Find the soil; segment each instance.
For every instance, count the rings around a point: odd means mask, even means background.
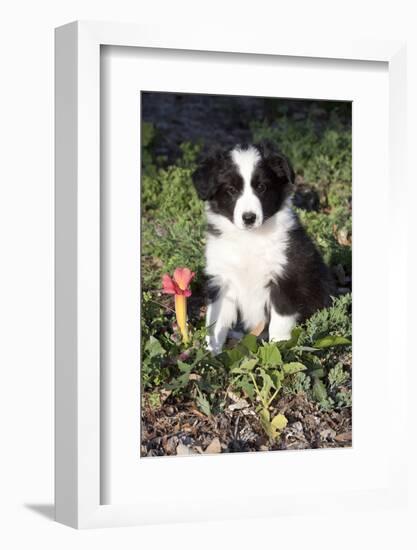
[[[261,98],[216,96],[187,94],[162,94],[155,92],[145,92],[142,96],[142,120],[154,124],[157,132],[155,144],[155,154],[167,156],[168,162],[175,160],[180,154],[180,144],[188,141],[194,143],[203,143],[208,147],[215,145],[225,147],[248,141],[251,136],[249,122],[255,120],[261,120],[265,111],[265,100]]]
[[[153,124],[156,130],[154,149],[155,154],[165,156],[169,164],[181,155],[180,146],[183,142],[202,143],[207,149],[213,146],[228,147],[238,144],[250,142],[252,135],[250,125],[254,122],[267,122],[273,125],[278,113],[296,120],[301,120],[313,117],[318,130],[326,124],[330,112],[324,107],[324,103],[310,100],[281,99],[257,97],[167,93],[153,92],[142,92],[142,120]],[[330,108],[335,102],[326,102]]]
[[[175,455],[224,453],[345,447],[352,445],[351,412],[349,408],[338,411],[322,411],[317,404],[307,399],[305,395],[285,396],[278,401],[274,414],[280,412],[286,415],[288,424],[277,442],[271,442],[265,434],[260,424],[258,416],[246,399],[237,399],[232,393],[223,412],[209,417],[200,412],[192,402],[177,402],[169,396],[160,408],[154,409],[148,404],[144,405],[142,419],[142,438],[141,455],[145,457]]]

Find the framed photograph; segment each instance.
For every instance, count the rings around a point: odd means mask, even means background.
[[[344,510],[402,505],[406,491],[402,396],[406,389],[405,314],[406,250],[401,246],[403,230],[405,90],[405,45],[382,40],[331,43],[222,32],[213,37],[208,28],[183,34],[168,29],[104,23],[73,23],[56,29],[56,520],[77,528],[274,515],[324,510],[330,502]],[[396,364],[397,404],[388,402],[392,362]],[[395,445],[387,444],[387,434],[395,432]]]
[[[149,457],[323,448],[351,447],[352,437],[352,309],[352,201],[351,172],[352,102],[339,101],[142,91],[141,98],[142,126],[141,237],[142,325],[141,343],[142,405],[141,455]]]

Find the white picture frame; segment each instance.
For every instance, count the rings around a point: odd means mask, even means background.
[[[102,445],[100,362],[100,177],[100,50],[103,45],[292,57],[384,62],[388,64],[389,78],[389,141],[390,189],[393,197],[401,197],[405,187],[404,163],[405,141],[405,43],[372,40],[357,42],[335,42],[300,40],[289,41],[275,37],[218,30],[214,38],[210,29],[195,29],[185,36],[179,35],[169,27],[152,27],[106,23],[75,22],[56,29],[56,365],[56,520],[76,528],[112,526],[185,520],[184,510],[175,501],[176,495],[167,496],[164,506],[150,504],[147,509],[131,503],[101,504],[101,461]],[[387,480],[382,490],[365,487],[354,495],[341,490],[340,501],[347,507],[399,504],[405,497],[404,457],[401,434],[397,434],[398,446],[387,462]],[[229,501],[194,510],[188,519],[232,518],[248,515],[273,515],[299,509],[304,512],[313,502],[316,510],[326,504],[326,494],[289,495],[286,502],[270,506],[267,512],[259,511],[251,513],[231,497]],[[406,382],[405,346],[398,345],[396,373],[397,395],[405,394]],[[400,205],[391,217],[393,243],[402,234],[404,223]],[[396,275],[405,277],[406,248],[397,245],[395,252]],[[390,318],[405,319],[405,299],[387,303]],[[404,337],[399,322],[395,334],[389,334],[398,344]],[[401,426],[400,416],[405,414],[405,408],[398,407],[396,421]]]

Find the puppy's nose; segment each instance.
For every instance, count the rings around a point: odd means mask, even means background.
[[[242,218],[245,225],[250,226],[254,224],[256,219],[256,214],[252,212],[245,212],[242,214]]]

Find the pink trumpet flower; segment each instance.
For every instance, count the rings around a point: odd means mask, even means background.
[[[195,273],[184,267],[185,268],[177,268],[174,272],[173,278],[171,278],[169,274],[164,274],[162,280],[163,292],[169,294],[174,294],[175,298],[175,309],[177,321],[179,327],[183,338],[184,343],[188,343],[187,314],[187,306],[186,301],[187,297],[191,296],[191,291],[188,286],[195,275]]]

